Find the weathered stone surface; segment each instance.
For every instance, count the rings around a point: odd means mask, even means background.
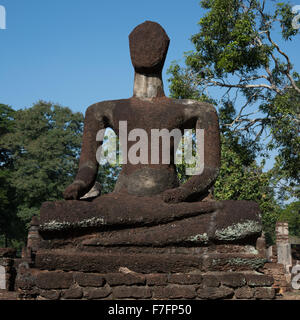
[[[150,288],[146,287],[132,286],[118,286],[113,288],[113,297],[117,299],[132,298],[140,299],[144,299],[151,298],[152,294]]]
[[[157,286],[166,285],[168,282],[168,278],[166,274],[148,274],[150,275],[146,275],[146,282],[148,286],[152,286],[156,285]]]
[[[236,289],[235,293],[235,297],[238,299],[250,299],[254,297],[254,290],[252,288],[248,287],[243,287]]]
[[[44,289],[65,289],[70,287],[73,282],[73,277],[72,273],[63,272],[57,271],[45,271],[37,273],[36,278],[36,284],[39,288]]]
[[[202,287],[204,288],[199,288],[197,291],[198,297],[202,299],[210,299],[214,300],[217,299],[222,299],[231,298],[234,294],[234,290],[230,288],[224,287],[212,288],[214,287]]]
[[[85,286],[96,287],[100,287],[104,285],[105,281],[103,276],[95,273],[74,273],[74,281],[80,286],[87,287]]]
[[[110,286],[129,285],[141,285],[145,284],[145,277],[141,275],[137,275],[129,273],[125,274],[121,273],[107,273],[109,274],[105,274],[105,278],[108,283]]]
[[[37,299],[39,295],[40,291],[38,288],[33,288],[31,289],[18,292],[18,299],[23,299],[28,300]]]
[[[169,277],[168,281],[169,283],[180,284],[188,285],[191,284],[201,284],[202,280],[202,275],[200,274],[171,274]]]
[[[201,269],[201,258],[194,255],[180,254],[135,254],[117,253],[113,254],[97,253],[85,253],[68,250],[41,250],[36,253],[35,264],[37,268],[44,269],[56,269],[70,271],[77,271],[95,273],[95,272],[104,273],[108,270],[112,272],[118,272],[120,267],[126,267],[131,270],[138,273],[150,273],[187,272]]]
[[[250,254],[228,253],[211,253],[204,259],[203,264],[202,270],[213,271],[238,271],[257,270],[263,267],[266,261],[265,257],[255,254]]]
[[[16,280],[16,287],[21,289],[24,290],[31,290],[36,284],[36,279],[34,275],[30,272],[29,271],[27,272],[18,273]]]
[[[66,299],[81,299],[83,295],[83,292],[82,288],[76,287],[72,287],[74,288],[71,288],[67,290],[63,293],[63,298]]]
[[[247,241],[251,244],[253,238],[259,236],[261,229],[259,210],[255,202],[239,201],[227,201],[167,204],[149,197],[142,200],[137,197],[130,196],[126,197],[118,195],[103,195],[98,209],[104,214],[95,215],[93,207],[91,202],[80,201],[47,203],[43,204],[41,211],[41,223],[40,229],[44,239],[54,234],[58,237],[65,236],[65,231],[76,229],[86,232],[91,228],[101,231],[96,237],[84,242],[84,246],[122,246],[126,245],[145,246],[158,246],[180,244],[189,244],[205,246],[210,242],[243,242]],[[141,217],[139,213],[146,210],[145,217]],[[118,230],[102,231],[106,227]],[[121,208],[130,207],[123,213]],[[119,208],[113,209],[112,203]],[[177,221],[172,221],[176,218],[182,218]],[[103,208],[110,205],[109,210]],[[67,214],[72,211],[72,215]],[[137,228],[132,228],[133,224]],[[119,230],[122,225],[123,230]],[[195,213],[191,214],[194,209]]]
[[[96,199],[96,203],[92,202],[72,200],[73,201],[66,201],[46,202],[42,205],[40,213],[40,231],[44,238],[51,234],[58,236],[65,236],[67,230],[77,229],[81,230],[95,228],[100,231],[109,228],[123,228],[135,226],[159,225],[159,224],[173,221],[176,219],[198,215],[215,211],[224,205],[230,206],[229,202],[205,202],[189,203],[167,204],[157,197],[140,197],[131,195],[113,194],[106,194]],[[97,199],[101,199],[101,202],[97,202]]]
[[[264,264],[265,259],[258,255],[253,254],[225,253],[209,253],[205,255],[194,253],[187,254],[179,253],[156,253],[156,251],[152,251],[148,253],[141,253],[138,251],[129,252],[125,250],[119,251],[109,250],[109,253],[104,252],[84,252],[80,250],[70,250],[56,249],[54,250],[40,250],[36,252],[35,264],[36,268],[49,270],[54,270],[77,271],[89,273],[104,273],[108,270],[117,273],[121,267],[125,267],[137,273],[143,273],[147,274],[156,273],[189,273],[201,270],[202,272],[231,271],[247,271],[256,270]]]
[[[192,299],[196,297],[196,294],[195,287],[191,285],[169,285],[166,287],[157,287],[153,288],[153,298],[158,299],[178,299],[182,298],[187,299]]]
[[[151,73],[156,72],[161,69],[165,59],[167,52],[170,40],[165,31],[158,23],[147,21],[137,26],[129,36],[130,47],[130,51],[133,67],[138,71],[144,73],[144,72]]]
[[[272,276],[260,274],[247,274],[246,276],[247,284],[250,286],[270,286],[272,285],[274,281]]]
[[[244,286],[246,283],[246,279],[244,274],[236,273],[232,273],[228,272],[218,276],[219,281],[220,279],[221,284],[231,287],[235,288]]]
[[[204,275],[203,276],[203,282],[202,280],[203,287],[218,287],[220,285],[220,281],[218,277],[215,275],[210,275],[206,274]]]
[[[259,288],[255,288],[254,295],[255,298],[258,299],[274,299],[275,295],[275,290],[273,288],[267,287],[257,287]]]
[[[60,298],[61,292],[57,290],[40,290],[39,294],[44,298],[50,300],[58,300]]]
[[[258,204],[254,202],[248,201],[232,201],[230,207],[228,207],[224,210],[220,210],[219,214],[215,218],[215,222],[214,239],[218,241],[225,242],[234,242],[245,239],[250,238],[254,238],[256,243],[256,239],[261,235],[262,227],[260,219],[258,215],[260,211]]]
[[[87,298],[92,300],[93,299],[100,299],[108,297],[111,293],[112,292],[111,288],[106,286],[107,287],[95,288],[85,288],[84,290],[84,294]]]

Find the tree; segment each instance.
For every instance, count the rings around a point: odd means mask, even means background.
[[[196,49],[185,54],[185,67],[174,61],[167,72],[171,75],[169,79],[171,96],[179,99],[188,98],[207,101],[215,104],[218,109],[222,139],[222,161],[220,173],[214,188],[214,194],[216,199],[253,200],[259,203],[263,214],[263,224],[269,244],[274,241],[275,222],[279,219],[280,206],[277,200],[285,200],[293,196],[298,198],[300,142],[299,137],[299,99],[300,87],[299,74],[294,71],[289,57],[274,39],[273,34],[279,24],[283,41],[290,41],[299,32],[292,27],[293,16],[291,5],[279,3],[267,7],[266,1],[246,0],[202,0],[200,4],[206,11],[199,23],[200,31],[190,38]],[[274,167],[268,172],[263,172],[263,166],[271,150],[277,152]],[[220,97],[211,98],[211,88],[218,88],[221,93]],[[187,179],[183,173],[184,165],[178,169],[180,178]],[[260,165],[255,161],[259,155],[264,159]],[[272,9],[272,13],[266,13]]]
[[[11,152],[11,159],[13,163],[13,169],[10,173],[9,183],[15,190],[15,200],[17,215],[24,223],[28,224],[33,215],[38,215],[42,202],[47,201],[62,199],[62,193],[64,189],[73,179],[77,169],[78,161],[80,150],[83,125],[83,117],[81,113],[73,113],[70,109],[40,101],[31,108],[20,110],[14,112],[14,129],[4,136],[1,144]]]
[[[38,216],[41,204],[45,201],[54,201],[62,199],[63,189],[72,182],[77,172],[83,131],[83,115],[79,113],[73,113],[69,108],[43,101],[40,101],[30,108],[16,111],[6,105],[0,105],[0,134],[1,138],[0,149],[0,237],[0,246],[9,244],[20,249],[26,240],[28,224],[34,214]],[[100,165],[98,177],[102,186],[102,193],[112,192],[120,167],[108,164]],[[1,237],[5,240],[1,244]]]
[[[289,231],[290,235],[300,237],[300,201],[296,201],[289,204],[284,208],[280,211],[279,221],[284,221],[289,223]]]
[[[12,156],[10,150],[4,147],[1,142],[0,146],[0,246],[4,246],[7,247],[9,243],[9,240],[15,237],[17,228],[20,224],[16,215],[15,204],[14,200],[15,190],[10,183],[11,177],[11,173],[13,169],[13,165]],[[6,105],[0,104],[0,137],[1,141],[5,135],[13,131],[14,117],[14,110]]]
[[[277,3],[267,7],[266,0],[203,0],[199,3],[206,12],[199,22],[200,31],[191,37],[195,50],[186,54],[185,62],[186,66],[182,67],[176,62],[169,68],[171,87],[171,92],[176,92],[180,97],[186,96],[198,99],[207,94],[212,87],[221,89],[222,96],[217,103],[224,109],[234,107],[235,115],[230,122],[225,125],[233,131],[239,132],[250,141],[258,142],[262,137],[267,140],[263,149],[265,158],[270,150],[277,150],[275,188],[279,181],[284,182],[280,193],[287,198],[293,196],[297,196],[298,192],[295,186],[299,184],[299,156],[300,152],[299,141],[299,96],[300,92],[299,81],[299,74],[293,70],[293,65],[288,55],[274,39],[274,31],[280,28],[282,41],[289,41],[299,32],[292,27],[293,16],[291,5],[284,3]]]

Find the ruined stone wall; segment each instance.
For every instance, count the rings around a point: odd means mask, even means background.
[[[83,299],[87,300],[102,299],[174,299],[271,299],[275,298],[275,290],[271,286],[274,280],[271,276],[258,273],[240,272],[224,272],[194,273],[186,274],[182,273],[166,274],[110,273],[105,274],[77,272],[51,271],[43,271],[24,267],[24,269],[19,272],[17,280],[18,293],[20,299],[49,299],[53,300],[64,299]]]
[[[264,267],[264,273],[273,277],[274,281],[273,286],[272,286],[275,290],[276,294],[281,294],[283,293],[291,290],[290,278],[290,274],[286,273],[286,269],[285,269],[284,265],[280,264],[276,262],[274,263],[266,263]]]
[[[16,253],[14,249],[8,248],[0,248],[0,290],[13,290],[14,288],[15,272],[14,263],[15,253]]]

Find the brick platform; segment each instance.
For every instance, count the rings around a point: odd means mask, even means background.
[[[273,299],[275,296],[275,290],[271,287],[273,283],[273,278],[267,275],[250,272],[220,272],[198,273],[151,274],[127,273],[108,273],[104,274],[94,273],[55,271],[43,271],[35,269],[28,269],[26,267],[18,275],[17,281],[18,293],[19,299],[48,299],[52,300],[65,299],[82,299],[86,300],[103,299],[205,299]]]
[[[256,204],[247,202],[243,203],[225,202],[220,209],[212,213],[205,207],[205,212],[195,217],[177,219],[147,226],[134,226],[125,224],[110,226],[95,226],[91,229],[75,227],[70,223],[45,222],[41,225],[37,219],[33,219],[29,230],[27,247],[23,252],[23,262],[18,265],[16,287],[20,299],[82,299],[86,300],[101,299],[252,299],[274,299],[273,276],[263,274],[263,268],[266,262],[265,250],[261,250],[257,240],[261,233],[261,227],[258,213],[259,209]],[[69,217],[74,218],[71,211]],[[133,214],[138,215],[138,209]],[[114,210],[115,215],[120,214]],[[150,217],[146,216],[142,221]],[[108,217],[112,219],[114,215]]]

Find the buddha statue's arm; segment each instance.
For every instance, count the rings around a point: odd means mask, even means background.
[[[220,167],[220,139],[218,117],[216,110],[212,107],[210,110],[199,115],[196,124],[196,129],[204,129],[204,151],[204,164],[198,174],[191,176],[190,179],[179,187],[174,189],[166,190],[163,194],[163,198],[165,202],[197,201],[202,197],[208,194],[208,190],[212,187],[217,178]]]
[[[84,127],[81,152],[78,172],[75,179],[73,183],[66,188],[63,195],[66,200],[71,199],[73,200],[78,199],[87,193],[93,186],[95,182],[97,175],[99,165],[96,158],[96,154],[97,150],[104,141],[96,141],[96,137],[99,130],[109,127],[107,118],[105,116],[105,110],[104,106],[100,103],[88,107],[85,114]]]

